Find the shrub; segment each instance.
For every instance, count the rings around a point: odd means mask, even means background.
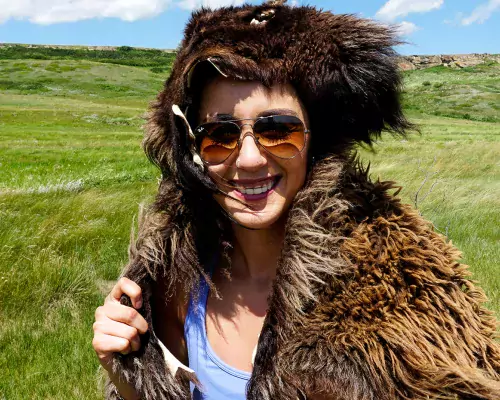
[[[425,72],[428,73],[438,74],[445,73],[449,72],[449,67],[448,67],[441,65],[437,65],[439,66],[430,67],[425,69]]]
[[[59,73],[61,72],[61,68],[59,64],[60,63],[53,62],[49,64],[45,67],[46,72],[47,71]]]
[[[77,67],[69,65],[65,65],[67,66],[60,66],[58,72],[67,72],[74,71],[78,68]]]
[[[79,65],[75,66],[75,68],[85,70],[89,70],[93,67],[92,66],[87,64],[82,64],[84,65]]]
[[[425,81],[421,84],[424,86],[430,86],[431,84],[431,82],[429,81]]]
[[[490,67],[498,64],[499,63],[495,60],[491,59],[486,59],[483,65],[483,66],[488,67]]]
[[[23,62],[19,63],[15,63],[12,65],[13,69],[19,71],[23,71],[30,70],[30,66],[25,63],[21,63]]]
[[[153,67],[149,70],[151,70],[151,72],[156,73],[158,74],[163,73],[167,71],[165,68],[157,67]]]
[[[11,80],[0,80],[0,89],[2,90],[6,90],[19,89],[19,83]]]

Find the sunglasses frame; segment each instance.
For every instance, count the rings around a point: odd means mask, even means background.
[[[287,160],[292,159],[302,152],[305,147],[307,135],[310,134],[310,130],[306,129],[306,125],[300,118],[295,115],[285,114],[278,114],[274,115],[270,115],[261,117],[254,119],[249,118],[229,120],[206,122],[199,125],[195,128],[194,133],[196,140],[201,133],[197,133],[201,127],[207,124],[220,123],[224,124],[227,123],[231,123],[239,128],[240,136],[235,147],[233,148],[225,159],[219,162],[208,162],[201,157],[200,149],[196,148],[197,153],[200,154],[200,157],[203,163],[207,165],[219,165],[225,162],[233,154],[237,147],[240,151],[243,140],[248,136],[253,137],[255,144],[266,151],[269,154],[274,157]],[[277,117],[292,117],[298,119],[304,128],[304,145],[291,157],[283,157],[276,155],[269,150],[264,145],[259,142],[259,138],[256,137],[253,128],[258,121],[266,118]],[[244,126],[250,126],[252,130],[247,132],[241,137],[241,133]],[[241,125],[236,123],[242,121],[254,121],[253,124],[247,123]]]

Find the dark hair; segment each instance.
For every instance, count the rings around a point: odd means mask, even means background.
[[[191,103],[186,114],[187,119],[193,130],[199,123],[198,115],[203,91],[204,88],[221,75],[209,62],[200,62],[196,67],[191,76],[189,95],[191,99]]]

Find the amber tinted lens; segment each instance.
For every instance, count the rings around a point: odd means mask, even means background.
[[[196,141],[198,151],[202,159],[208,163],[216,164],[225,161],[237,146],[238,141],[240,134],[240,128],[234,122],[214,122],[200,125],[195,131]]]
[[[291,158],[295,156],[304,148],[305,142],[305,126],[299,118],[294,116],[282,115],[266,117],[257,120],[253,128],[254,133],[259,140],[259,143],[268,151],[275,156],[282,158]]]

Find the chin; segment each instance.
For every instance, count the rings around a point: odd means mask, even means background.
[[[267,229],[273,226],[278,221],[279,221],[284,214],[285,208],[277,205],[269,205],[260,210],[253,210],[243,206],[240,204],[235,205],[232,201],[230,207],[227,203],[224,207],[234,221],[246,228],[253,229]]]
[[[232,215],[234,221],[246,228],[259,230],[263,229],[267,229],[271,227],[275,223],[279,220],[279,216],[273,218],[265,217],[257,215],[246,215],[247,213],[237,213]]]

